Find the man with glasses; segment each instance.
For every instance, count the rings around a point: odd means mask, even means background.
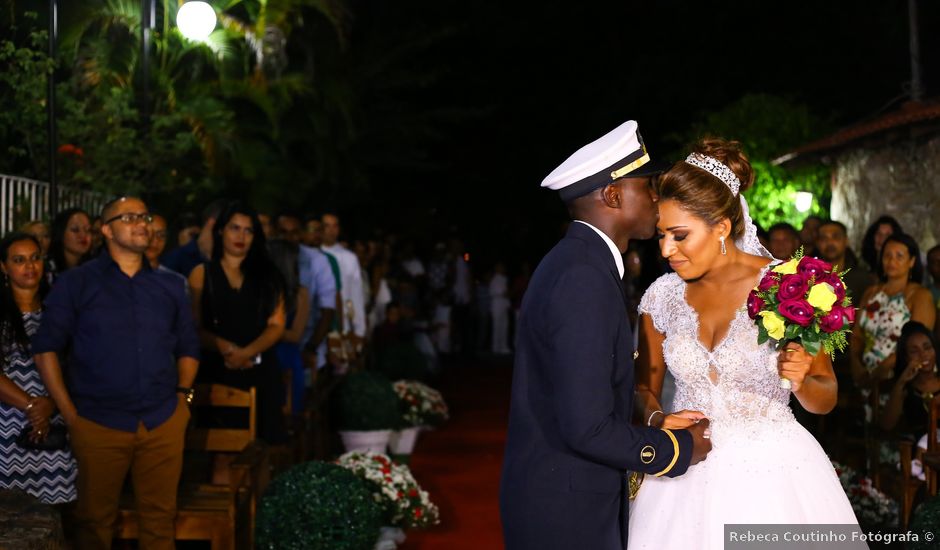
[[[99,257],[63,274],[45,301],[43,321],[31,344],[36,363],[50,394],[68,425],[72,448],[78,463],[78,502],[75,512],[77,549],[110,547],[124,477],[130,472],[138,510],[141,549],[174,548],[177,487],[181,470],[185,427],[190,417],[187,402],[198,366],[199,340],[180,277],[154,270],[144,256],[151,242],[153,218],[142,200],[127,196],[106,204],[101,213],[105,249]],[[65,367],[60,367],[58,353],[66,354]]]

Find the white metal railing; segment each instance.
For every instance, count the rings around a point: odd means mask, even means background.
[[[50,185],[46,182],[20,177],[0,174],[0,234],[4,235],[31,220],[43,220],[50,223],[56,212],[50,212]],[[107,200],[103,194],[91,191],[74,189],[58,185],[57,192],[57,209],[62,210],[73,207],[83,208],[94,218]]]

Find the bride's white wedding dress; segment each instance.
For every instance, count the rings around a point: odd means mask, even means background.
[[[685,475],[674,478],[646,476],[630,511],[628,549],[723,549],[725,524],[858,524],[855,515],[827,455],[813,437],[795,419],[788,405],[790,390],[781,389],[776,365],[777,353],[770,344],[757,345],[757,329],[743,307],[737,311],[726,336],[711,352],[699,340],[698,314],[685,299],[686,283],[673,272],[658,279],[641,299],[640,313],[650,316],[656,329],[666,336],[663,347],[665,361],[677,384],[673,410],[700,410],[710,419],[713,448],[705,461],[690,467]]]

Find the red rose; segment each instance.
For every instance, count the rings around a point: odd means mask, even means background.
[[[416,508],[413,513],[415,518],[418,519],[422,517],[423,513],[423,512],[422,508]]]
[[[758,285],[758,289],[763,292],[771,289],[775,285],[779,282],[779,276],[771,271],[768,271],[761,280]]]
[[[837,304],[841,304],[846,295],[846,289],[842,280],[837,274],[831,273],[818,274],[815,280],[816,283],[826,283],[830,285],[837,297]]]
[[[781,302],[785,301],[801,299],[805,298],[808,288],[807,280],[802,274],[791,274],[783,277],[780,282],[780,286],[776,296]]]
[[[826,272],[830,272],[832,269],[832,265],[824,261],[817,258],[804,256],[800,261],[797,268],[798,272],[808,278],[811,276],[818,276]]]
[[[765,305],[765,301],[758,296],[757,292],[752,290],[749,295],[747,301],[747,306],[748,314],[751,319],[755,319],[758,315]]]
[[[830,333],[836,332],[844,327],[846,323],[847,311],[852,309],[850,308],[844,308],[838,305],[834,305],[830,312],[820,318],[820,328],[823,332]]]
[[[409,497],[416,497],[418,496],[418,492],[417,489],[413,488],[411,489],[410,489],[408,493]]]
[[[855,314],[856,310],[854,306],[852,307],[844,308],[844,312],[846,316],[846,319],[849,324],[853,324],[855,321]]]
[[[779,313],[784,317],[804,327],[809,326],[813,319],[815,310],[806,300],[801,298],[781,302],[778,308]]]

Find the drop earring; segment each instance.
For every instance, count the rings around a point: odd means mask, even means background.
[[[723,234],[720,238],[721,254],[726,256],[727,252],[725,241],[726,238]]]

